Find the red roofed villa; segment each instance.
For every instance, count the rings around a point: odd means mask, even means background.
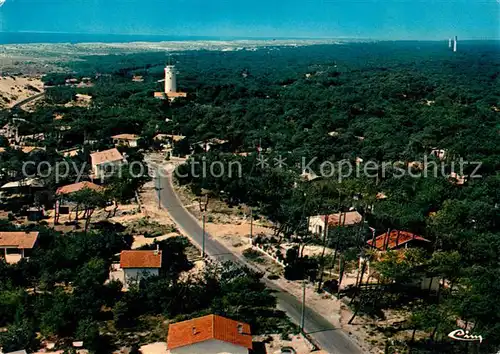
[[[159,276],[159,271],[162,265],[162,251],[158,250],[134,250],[122,251],[120,255],[120,267],[124,273],[124,287],[127,288],[130,284],[139,282],[143,277],[152,276]]]
[[[34,248],[38,238],[39,232],[28,232],[21,231],[17,232],[0,232],[0,257],[4,257],[6,262],[10,264],[16,263],[22,259],[28,256],[30,251]]]
[[[420,242],[430,242],[430,241],[422,237],[412,233],[405,231],[393,230],[389,232],[389,236],[387,232],[377,237],[373,243],[373,240],[366,241],[368,245],[375,248],[380,251],[393,250],[403,248],[408,248],[409,243]]]
[[[201,317],[168,325],[169,327],[167,343],[167,348],[171,354],[191,354],[195,353],[212,354],[228,353],[235,354],[248,354],[252,347],[252,338],[249,325],[245,323],[236,321],[217,315],[209,315]]]

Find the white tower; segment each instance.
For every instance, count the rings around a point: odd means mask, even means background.
[[[168,93],[177,92],[176,81],[176,74],[175,65],[167,65],[164,70],[165,72],[165,93]]]
[[[457,36],[454,37],[453,46],[453,52],[456,52],[457,50]]]

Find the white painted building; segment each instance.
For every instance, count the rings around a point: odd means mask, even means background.
[[[158,276],[162,263],[162,252],[158,250],[138,250],[122,251],[120,255],[120,267],[123,271],[124,275],[124,287],[127,288],[131,285],[138,282],[145,277],[154,276]]]
[[[335,227],[342,226],[351,226],[360,223],[362,220],[362,216],[356,211],[349,211],[335,214],[327,215],[321,215],[311,216],[309,219],[309,224],[308,228],[310,232],[315,234],[322,235],[324,231],[327,224],[330,229]]]
[[[140,138],[138,135],[132,134],[118,134],[120,135],[115,135],[111,137],[115,146],[123,146],[132,147],[134,148],[138,146],[138,142]]]
[[[111,176],[115,172],[117,171],[119,167],[124,161],[122,154],[115,148],[107,150],[96,152],[91,154],[91,161],[93,178],[98,179]]]
[[[244,347],[230,343],[218,340],[212,339],[186,346],[173,349],[169,350],[170,354],[192,354],[196,353],[205,354],[248,354],[248,349]]]
[[[35,246],[36,242],[37,243],[39,232],[27,232],[23,231],[11,232],[7,231],[5,232],[0,232],[0,258],[3,258],[7,263],[12,264],[19,262],[23,258],[29,257],[31,251]]]

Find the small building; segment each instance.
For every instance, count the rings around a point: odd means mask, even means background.
[[[77,147],[73,147],[75,148],[71,148],[62,150],[57,150],[57,153],[63,156],[64,157],[74,157],[78,155],[81,151],[81,148]]]
[[[83,94],[76,94],[75,97],[77,102],[88,103],[90,103],[92,99],[92,96]]]
[[[220,147],[229,143],[229,142],[230,141],[217,138],[212,138],[205,141],[202,141],[194,143],[191,147],[192,150],[195,150],[197,148],[201,148],[203,152],[208,152],[211,148],[215,146]]]
[[[0,187],[0,201],[5,197],[9,196],[22,195],[30,195],[34,194],[36,190],[44,189],[44,183],[42,180],[34,178],[28,178],[23,180],[13,181],[9,182],[1,186]]]
[[[430,241],[422,237],[417,235],[410,232],[398,230],[393,230],[388,233],[387,232],[377,237],[373,240],[368,240],[367,243],[370,246],[380,251],[394,250],[404,248],[408,248],[412,244],[425,243],[429,243]]]
[[[379,200],[384,200],[388,198],[388,196],[383,192],[378,192],[376,195],[376,199]]]
[[[303,171],[300,175],[301,180],[307,182],[317,180],[317,179],[321,179],[322,177],[317,175],[317,174],[312,171],[310,172],[305,171],[307,170],[303,170]]]
[[[220,354],[224,353],[239,354],[248,354],[252,347],[252,338],[250,328],[248,324],[213,314],[189,320],[171,324],[169,326],[167,341],[167,348],[171,354],[191,354],[195,353],[212,354]]]
[[[356,211],[349,211],[336,214],[326,215],[321,215],[311,216],[309,219],[309,224],[308,228],[310,232],[320,235],[324,232],[326,225],[328,225],[328,228],[332,228],[340,226],[352,226],[357,224],[362,221],[362,216]]]
[[[155,142],[156,141],[163,142],[167,141],[176,142],[183,140],[186,137],[182,135],[166,134],[160,134],[162,133],[158,134],[154,137]]]
[[[450,176],[449,177],[450,182],[456,185],[464,185],[467,181],[467,177],[463,175],[460,175],[455,172],[451,172]]]
[[[442,149],[434,148],[433,150],[432,148],[430,155],[433,156],[434,156],[440,160],[444,160],[445,159],[447,154],[446,150]]]
[[[173,148],[173,144],[182,140],[187,137],[182,135],[166,134],[157,134],[153,139],[154,141],[159,143],[162,149],[167,150],[169,150]]]
[[[8,139],[12,139],[15,138],[18,132],[18,126],[12,123],[6,123],[8,124],[4,125],[2,129],[0,129],[0,135],[3,136]]]
[[[139,75],[135,75],[132,77],[132,81],[135,82],[143,82],[144,80],[143,76]]]
[[[23,146],[19,149],[24,153],[27,154],[30,154],[36,151],[45,151],[45,147],[29,146]]]
[[[162,251],[158,250],[132,250],[122,251],[120,255],[120,267],[124,273],[124,286],[127,287],[132,284],[138,282],[143,278],[149,276],[158,276],[162,263]]]
[[[7,263],[11,264],[19,262],[23,258],[29,257],[31,251],[35,246],[40,232],[28,232],[20,231],[16,232],[4,231],[0,231],[0,257],[4,258]]]
[[[92,173],[94,178],[101,179],[105,177],[110,176],[113,172],[117,171],[119,167],[124,163],[124,159],[121,153],[115,148],[111,149],[93,153],[90,155],[91,157]]]
[[[132,134],[120,134],[118,135],[112,136],[113,142],[117,147],[120,146],[136,147],[138,146],[138,142],[140,138],[138,135]]]
[[[45,151],[45,147],[29,146],[21,146],[11,145],[10,147],[14,150],[19,150],[26,154],[30,154],[37,151]],[[0,147],[0,153],[5,152],[7,149],[3,147]]]
[[[185,92],[166,92],[168,93],[162,92],[154,92],[154,97],[160,99],[167,99],[171,102],[175,100],[177,98],[185,98],[187,97],[187,93]]]

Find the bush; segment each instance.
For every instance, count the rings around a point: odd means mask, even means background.
[[[249,248],[243,251],[243,256],[248,259],[255,262],[259,263],[263,262],[262,258],[262,254],[258,251],[251,248]]]

